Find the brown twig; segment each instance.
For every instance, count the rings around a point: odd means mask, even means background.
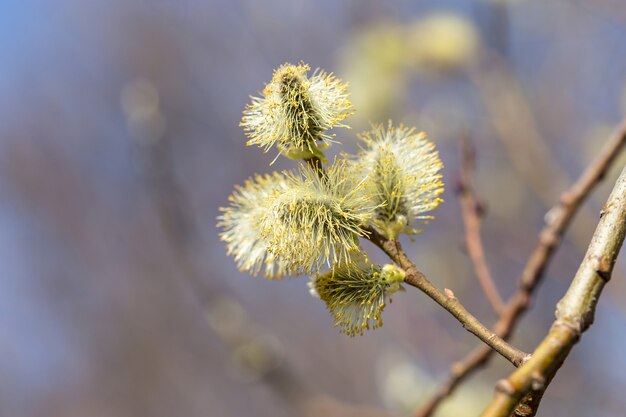
[[[458,185],[458,198],[465,230],[464,236],[467,252],[473,266],[475,275],[483,291],[496,315],[500,315],[503,309],[504,305],[502,298],[493,281],[484,253],[480,231],[482,210],[481,206],[475,195],[472,184],[472,180],[475,169],[475,153],[473,148],[467,139],[463,138],[460,145],[461,163],[461,168]]]
[[[609,139],[593,162],[588,166],[576,182],[565,192],[561,196],[559,204],[553,207],[546,216],[546,224],[539,235],[539,242],[529,258],[518,281],[518,289],[508,300],[502,314],[492,329],[498,335],[507,341],[522,314],[528,309],[532,294],[541,280],[546,267],[559,244],[564,233],[577,211],[592,189],[605,175],[608,169],[619,153],[626,145],[626,120],[624,120]],[[453,392],[455,388],[473,372],[486,363],[491,357],[493,352],[488,346],[480,345],[462,359],[454,364],[448,378],[430,399],[417,410],[416,417],[430,417],[441,402]]]
[[[563,298],[557,303],[556,318],[549,332],[536,349],[531,359],[520,367],[507,378],[497,382],[495,397],[483,413],[481,417],[509,417],[522,398],[532,390],[541,396],[576,343],[593,322],[595,310],[599,297],[604,286],[610,279],[614,265],[626,235],[626,168],[624,168],[613,189],[601,213],[601,217],[586,254],[571,284]],[[528,401],[525,406],[533,405],[534,409],[525,409],[526,415],[534,416],[538,405],[537,401]]]
[[[450,290],[443,292],[433,285],[408,257],[402,248],[398,240],[388,240],[371,227],[368,238],[381,249],[407,273],[404,282],[419,289],[454,316],[463,326],[467,330],[475,335],[492,349],[500,354],[517,367],[527,359],[528,354],[512,346],[486,327],[463,306]]]

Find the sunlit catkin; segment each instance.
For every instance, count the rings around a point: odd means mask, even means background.
[[[259,97],[252,97],[252,101],[244,110],[241,125],[249,138],[248,145],[256,144],[267,151],[276,144],[280,153],[292,159],[305,159],[315,156],[325,159],[322,150],[329,146],[332,138],[326,131],[336,126],[345,127],[341,122],[352,113],[352,106],[349,100],[345,84],[333,75],[317,69],[310,78],[306,75],[310,69],[308,65],[298,65],[284,64],[275,71],[271,82],[267,84]]]
[[[352,336],[363,333],[367,329],[376,329],[382,325],[381,314],[386,304],[388,296],[398,290],[405,276],[405,272],[397,266],[389,264],[381,266],[374,264],[363,258],[358,258],[354,261],[336,266],[329,272],[312,279],[310,287],[313,293],[323,300],[334,317],[335,325],[341,327],[341,332]]]
[[[239,269],[256,275],[262,270],[265,276],[269,278],[279,278],[285,275],[299,273],[297,269],[289,267],[290,263],[283,258],[267,251],[267,244],[261,233],[261,227],[263,219],[267,214],[272,202],[275,198],[288,190],[290,183],[285,175],[277,173],[269,175],[257,175],[253,178],[248,179],[242,186],[236,186],[235,190],[229,198],[230,207],[220,209],[223,213],[218,219],[218,226],[224,230],[220,235],[221,239],[226,242],[227,253],[233,256]]]
[[[361,177],[366,177],[366,192],[377,207],[372,223],[388,238],[393,239],[401,233],[413,234],[420,231],[412,226],[413,221],[424,223],[433,216],[423,214],[436,208],[443,200],[439,197],[443,192],[442,175],[438,172],[444,167],[435,148],[424,133],[403,126],[393,127],[390,121],[387,128],[376,126],[371,130],[360,135],[360,139],[364,142],[365,146],[354,160],[354,164]]]
[[[253,177],[236,187],[218,219],[222,240],[226,242],[227,253],[233,257],[238,268],[254,275],[263,274],[270,279],[293,275],[312,274],[311,291],[325,302],[342,332],[352,336],[382,325],[381,314],[391,294],[398,290],[405,277],[405,270],[390,264],[382,266],[370,263],[359,243],[360,237],[385,247],[389,243],[380,238],[394,239],[401,233],[417,233],[416,225],[432,218],[428,213],[440,204],[443,187],[441,171],[443,166],[433,144],[426,139],[425,134],[403,126],[377,126],[360,136],[363,146],[357,155],[344,155],[329,165],[323,152],[334,140],[329,130],[335,127],[349,127],[341,123],[353,112],[346,90],[347,85],[331,74],[317,70],[309,77],[309,66],[285,64],[277,69],[259,97],[253,97],[244,111],[241,123],[250,145],[257,145],[267,151],[274,147],[287,158],[303,160],[298,170]]]
[[[320,176],[318,171],[307,165],[302,165],[300,175],[287,175],[291,186],[283,193],[274,199],[267,216],[263,218],[263,236],[267,239],[269,251],[288,261],[292,268],[313,272],[322,266],[350,260],[351,254],[359,250],[358,237],[366,235],[365,226],[370,220],[375,209],[363,193],[364,181],[356,182],[348,170],[349,166],[340,159],[329,168],[325,175]]]

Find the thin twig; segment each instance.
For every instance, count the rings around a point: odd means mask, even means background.
[[[489,346],[482,344],[475,348],[466,356],[452,365],[450,369],[449,376],[428,400],[420,406],[415,415],[417,417],[431,417],[439,405],[464,381],[475,371],[487,363],[492,356],[494,352]],[[514,325],[520,316],[517,312],[517,308],[512,308],[512,304],[507,303],[503,313],[492,329],[494,333],[505,340],[508,340],[514,329]]]
[[[468,255],[474,268],[474,272],[483,291],[496,315],[500,315],[503,309],[504,305],[502,298],[493,281],[484,253],[480,231],[482,210],[473,190],[472,181],[475,169],[475,153],[473,148],[467,139],[463,138],[460,145],[461,163],[461,170],[458,185],[458,198],[465,230],[464,236]]]
[[[556,318],[549,332],[536,349],[531,359],[514,372],[509,377],[498,382],[494,398],[481,417],[509,417],[523,396],[533,390],[539,394],[543,393],[575,344],[592,323],[598,300],[604,285],[610,280],[613,268],[626,234],[626,168],[624,168],[613,189],[601,213],[601,217],[586,254],[567,292],[557,305]],[[538,402],[529,402],[525,405],[532,404],[536,409],[524,410],[530,416],[535,415]]]
[[[521,316],[528,309],[533,292],[541,281],[546,267],[559,244],[564,233],[577,211],[595,185],[602,180],[614,160],[626,144],[626,118],[614,132],[595,159],[585,170],[578,179],[567,191],[562,194],[560,202],[550,210],[546,216],[547,223],[539,234],[539,242],[529,258],[518,281],[518,289],[508,300],[501,316],[492,329],[497,334],[505,340],[509,338]],[[430,417],[442,401],[453,392],[455,388],[473,372],[486,363],[491,358],[493,351],[488,346],[480,345],[453,366],[449,377],[429,400],[421,406],[415,417]]]
[[[463,306],[450,290],[443,292],[433,285],[408,257],[402,248],[398,240],[387,240],[374,229],[370,228],[368,238],[381,249],[406,272],[405,283],[418,288],[450,313],[462,324],[464,328],[473,334],[517,367],[528,358],[528,354],[512,346],[486,327]]]

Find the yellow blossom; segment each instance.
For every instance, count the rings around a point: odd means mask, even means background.
[[[349,260],[351,253],[359,250],[358,237],[366,234],[364,228],[370,220],[375,207],[364,196],[363,191],[364,181],[356,182],[348,171],[349,167],[344,161],[340,160],[328,168],[326,175],[320,176],[318,171],[307,165],[301,166],[301,175],[288,174],[290,187],[273,200],[267,216],[263,218],[263,236],[267,239],[269,251],[291,263],[291,267],[311,272],[315,271],[321,266]]]
[[[373,222],[388,238],[393,239],[400,233],[416,233],[420,231],[410,226],[414,220],[425,222],[433,217],[422,214],[436,208],[443,200],[439,197],[443,192],[442,175],[438,172],[444,167],[438,154],[424,133],[403,126],[393,127],[391,121],[386,129],[382,125],[376,126],[370,131],[359,135],[365,146],[353,162],[361,176],[366,178],[366,192],[377,207]]]
[[[218,226],[224,228],[220,236],[226,243],[228,254],[233,256],[239,269],[257,275],[262,269],[267,278],[279,278],[289,274],[296,274],[302,272],[289,266],[287,260],[268,251],[267,244],[261,233],[262,220],[266,216],[272,201],[279,195],[287,191],[289,187],[289,183],[285,175],[277,173],[269,175],[258,175],[245,181],[244,186],[236,186],[234,193],[228,198],[231,203],[229,207],[220,209],[223,213],[218,219]]]
[[[244,110],[241,125],[249,138],[248,145],[256,144],[267,151],[276,143],[280,153],[292,159],[305,159],[315,156],[325,159],[322,150],[330,146],[333,137],[325,131],[337,126],[348,127],[340,123],[353,112],[346,89],[347,85],[333,75],[318,69],[308,78],[309,65],[298,65],[284,64],[275,71],[271,82],[266,85],[260,97],[252,97],[252,101]]]
[[[313,278],[310,284],[312,292],[324,301],[334,317],[335,325],[341,327],[341,332],[352,336],[363,333],[365,329],[376,329],[382,325],[381,313],[385,307],[388,296],[398,290],[405,276],[405,272],[397,266],[389,264],[382,266],[370,263],[366,258],[357,256],[356,260],[335,266],[330,272]]]

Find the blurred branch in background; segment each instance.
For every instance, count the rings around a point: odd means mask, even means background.
[[[476,87],[487,112],[489,122],[503,145],[513,166],[522,176],[532,191],[547,208],[554,203],[555,196],[571,181],[541,134],[534,115],[516,78],[507,64],[496,52],[483,49],[476,64],[469,69],[468,74]],[[573,240],[582,251],[588,238],[587,231],[593,230],[595,216],[583,206],[579,214],[578,227],[574,227],[571,232]]]
[[[626,8],[621,0],[596,0],[592,2],[588,2],[583,0],[576,0],[576,4],[594,13],[602,15],[606,18],[614,19],[618,19],[625,23],[626,23]]]
[[[518,281],[518,289],[508,300],[500,317],[492,329],[497,334],[506,340],[510,337],[523,313],[528,309],[534,292],[544,276],[545,269],[551,260],[575,214],[598,182],[602,180],[613,162],[626,145],[626,120],[624,120],[605,144],[600,153],[584,171],[575,183],[561,195],[559,204],[550,209],[546,215],[546,224],[539,234],[539,240],[537,246],[531,254]],[[432,397],[428,400],[417,410],[416,417],[431,417],[439,405],[445,399],[470,375],[489,360],[494,351],[487,346],[480,345],[451,367],[449,378],[439,388]]]
[[[484,252],[480,230],[481,218],[484,214],[484,206],[476,197],[472,183],[475,169],[475,150],[467,138],[463,137],[460,142],[460,156],[461,166],[456,191],[461,209],[461,213],[465,229],[465,240],[466,248],[474,269],[474,273],[496,315],[500,315],[504,306],[502,298],[493,280]]]

